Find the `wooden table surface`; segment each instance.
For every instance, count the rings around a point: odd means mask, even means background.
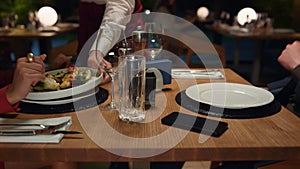
[[[66,135],[59,144],[30,144],[0,143],[0,160],[3,161],[197,161],[201,161],[252,160],[300,160],[300,119],[295,115],[284,108],[278,113],[268,117],[253,119],[219,119],[228,123],[229,129],[220,137],[211,137],[166,126],[160,123],[161,118],[174,111],[179,111],[190,114],[198,115],[179,106],[175,101],[175,97],[178,92],[185,89],[192,84],[210,82],[207,80],[199,80],[195,81],[186,79],[173,79],[172,85],[167,86],[170,90],[156,94],[156,107],[147,111],[146,123],[128,123],[118,120],[118,112],[103,111],[100,113],[98,106],[86,110],[61,114],[41,115],[10,113],[11,114],[17,114],[17,118],[40,118],[64,116],[72,116],[73,123],[70,129],[84,131],[84,135]],[[225,69],[226,81],[235,83],[250,84],[230,69]],[[109,84],[102,86],[108,88]],[[206,117],[203,114],[197,116]],[[104,106],[107,102],[100,105]]]
[[[55,31],[43,31],[35,30],[31,31],[26,29],[17,28],[13,28],[7,29],[7,31],[0,32],[0,39],[14,39],[18,38],[23,39],[42,38],[50,38],[63,34],[76,31],[79,26],[78,24],[66,23],[62,24],[57,24],[59,25],[55,27],[59,28]]]
[[[79,25],[74,23],[58,23],[55,27],[58,29],[55,31],[47,31],[33,30],[31,31],[24,28],[17,28],[1,29],[0,32],[0,42],[5,42],[4,44],[8,43],[9,44],[8,48],[12,51],[8,51],[14,53],[16,57],[26,56],[26,55],[32,48],[32,41],[36,39],[39,43],[38,46],[40,55],[41,54],[46,54],[49,56],[45,59],[48,61],[53,60],[49,57],[57,57],[55,56],[51,56],[51,50],[53,49],[52,40],[54,38],[64,35],[71,35],[76,34],[77,28],[78,30]]]

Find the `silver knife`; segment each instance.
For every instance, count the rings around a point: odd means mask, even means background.
[[[21,129],[16,129],[0,130],[0,136],[27,136],[45,134],[81,134],[83,133],[78,131],[62,130],[58,130],[61,128],[71,123],[71,122],[69,119],[68,121],[55,125],[49,125],[31,124],[32,125],[43,126],[44,128],[45,129],[40,129],[32,130],[34,129],[29,130]],[[30,126],[30,124],[27,125]],[[8,124],[11,125],[13,124]]]
[[[172,73],[178,75],[185,74],[189,74],[204,75],[210,75],[210,74],[212,75],[220,71],[218,70],[173,70]]]
[[[49,129],[45,129],[43,130],[0,130],[0,136],[26,136],[41,135],[58,134],[81,134],[83,133],[79,131],[63,130]]]
[[[68,120],[59,124],[53,125],[40,124],[36,123],[0,123],[0,127],[36,127],[34,126],[39,127],[42,129],[50,129],[50,128],[54,129],[58,129],[62,127],[71,123],[71,120]]]

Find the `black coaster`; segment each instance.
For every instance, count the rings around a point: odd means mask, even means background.
[[[99,91],[94,95],[81,99],[73,103],[62,104],[58,105],[42,105],[33,103],[29,103],[21,102],[19,106],[21,108],[20,112],[22,113],[33,114],[52,114],[61,113],[72,112],[87,109],[98,105],[102,103],[107,100],[108,96],[108,92],[106,89],[99,87]],[[76,107],[73,107],[75,103]]]
[[[182,91],[177,94],[175,99],[178,104],[183,107],[191,111],[196,112],[200,114],[218,117],[227,118],[243,119],[250,118],[257,118],[269,116],[277,113],[281,111],[281,106],[279,102],[275,100],[270,103],[266,105],[255,107],[239,109],[235,109],[221,108],[198,102],[190,98],[186,95],[185,91],[186,90]]]

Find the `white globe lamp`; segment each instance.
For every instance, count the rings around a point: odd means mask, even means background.
[[[51,27],[56,24],[56,23],[58,20],[58,16],[57,12],[51,7],[49,6],[45,6],[41,8],[38,11],[37,15],[40,23],[41,23],[42,27],[44,27],[46,29]]]
[[[252,21],[256,21],[258,17],[258,16],[255,10],[249,7],[247,7],[242,9],[238,12],[237,19],[238,23],[242,26],[243,26],[247,23],[251,23]]]
[[[200,20],[204,20],[208,17],[209,13],[209,11],[207,7],[200,7],[197,11],[197,15]]]

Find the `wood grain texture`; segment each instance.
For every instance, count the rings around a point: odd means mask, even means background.
[[[0,144],[0,160],[5,161],[78,161],[86,162],[87,161],[215,161],[238,160],[300,160],[300,119],[292,113],[284,108],[278,113],[272,116],[254,119],[218,119],[228,123],[229,128],[221,137],[217,138],[207,136],[191,132],[187,132],[187,136],[180,138],[186,132],[180,129],[170,128],[160,123],[161,118],[174,111],[179,111],[194,115],[196,114],[180,107],[175,101],[176,94],[182,89],[184,89],[193,84],[210,82],[207,80],[199,80],[195,81],[183,79],[173,79],[172,85],[166,86],[172,90],[157,93],[155,108],[147,112],[146,123],[130,123],[119,121],[117,111],[112,112],[106,111],[99,112],[99,106],[78,112],[72,112],[63,114],[41,115],[18,114],[17,118],[41,118],[63,116],[68,115],[72,116],[73,123],[70,129],[84,131],[84,135],[65,135],[60,144]],[[111,151],[121,151],[125,153],[146,153],[155,150],[162,150],[162,153],[151,157],[135,158],[130,158],[111,153]],[[250,84],[230,69],[225,69],[226,81],[245,84]],[[164,139],[156,140],[146,139],[153,138],[159,135],[164,135]],[[170,148],[170,144],[177,139],[182,139],[179,143]],[[125,139],[121,136],[126,136],[129,138],[140,138],[135,141]],[[147,144],[152,145],[157,144],[158,149],[152,148]],[[98,146],[95,142],[105,143],[105,146]],[[143,148],[138,147],[139,144],[145,144]],[[141,138],[146,138],[143,142],[140,142]],[[102,86],[108,88],[109,84]],[[207,117],[202,115],[197,115],[201,117]],[[203,141],[199,140],[200,135]],[[109,102],[105,102],[101,107]],[[174,131],[166,134],[170,130]],[[217,119],[213,117],[206,118]]]

